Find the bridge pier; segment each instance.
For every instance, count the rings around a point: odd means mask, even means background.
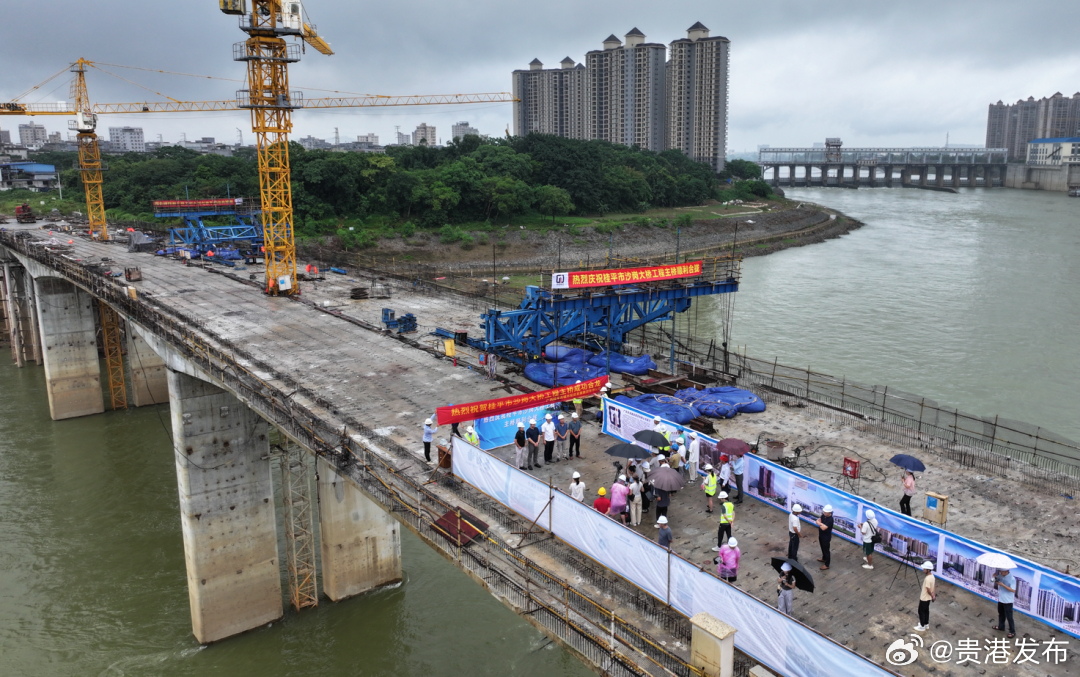
[[[24,270],[23,285],[27,292],[25,305],[29,318],[28,324],[30,331],[30,346],[27,352],[31,354],[36,365],[43,365],[43,351],[41,337],[40,321],[37,313],[36,292],[33,278],[29,272]]]
[[[365,495],[350,482],[341,478],[331,464],[319,456],[316,463],[321,541],[322,581],[323,592],[334,602],[402,580],[399,524],[383,507]]]
[[[39,324],[51,419],[60,420],[104,412],[97,344],[95,319],[90,295],[66,280],[50,277],[43,277],[34,279],[36,308]]]
[[[129,325],[126,338],[128,352],[127,357],[131,378],[132,405],[138,407],[169,402],[169,395],[167,371],[164,361]]]
[[[200,643],[214,642],[276,620],[283,615],[281,580],[269,451],[268,424],[228,392],[183,373],[169,370],[167,376],[193,634]]]

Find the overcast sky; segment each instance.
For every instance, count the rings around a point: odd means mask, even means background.
[[[1072,28],[1080,24],[1080,1],[952,2],[909,0],[891,3],[837,0],[828,3],[606,0],[515,3],[486,0],[399,0],[382,4],[349,0],[309,0],[304,8],[337,54],[327,57],[311,50],[290,70],[292,86],[310,97],[330,95],[317,89],[397,95],[510,91],[510,73],[537,58],[554,68],[565,55],[579,61],[612,32],[621,37],[636,26],[653,42],[670,43],[696,21],[731,40],[729,147],[737,152],[756,149],[758,144],[807,146],[828,136],[841,136],[846,146],[941,145],[949,132],[951,143],[983,143],[988,103],[1080,91],[1080,41]],[[99,62],[237,79],[244,78],[243,64],[231,61],[231,45],[245,38],[234,17],[221,14],[213,0],[158,1],[102,0],[81,7],[94,13],[77,13],[71,0],[43,0],[0,5],[0,102],[9,100],[81,56]],[[332,140],[336,126],[343,141],[374,131],[383,143],[392,142],[395,125],[410,133],[420,121],[437,126],[439,137],[448,141],[451,123],[466,119],[485,134],[500,135],[511,121],[511,104],[296,112],[294,138],[311,135]],[[104,138],[109,126],[143,126],[147,140],[210,137],[234,143],[241,128],[245,144],[252,141],[249,116],[242,113],[194,113],[173,115],[109,116],[98,123]],[[241,83],[174,76],[101,66],[154,91],[182,100],[231,99]],[[94,70],[88,79],[91,98],[99,102],[161,100],[156,94]],[[22,101],[57,101],[67,99],[67,73]],[[37,117],[50,131],[66,130],[66,120]],[[12,129],[27,118],[2,117],[0,127]]]

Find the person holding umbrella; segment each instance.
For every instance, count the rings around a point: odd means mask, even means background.
[[[781,566],[781,572],[777,582],[778,601],[777,606],[779,611],[790,616],[792,612],[793,596],[793,591],[796,585],[794,576],[791,572],[793,567],[789,562],[784,562]]]
[[[914,473],[925,471],[925,465],[918,459],[912,456],[904,454],[899,454],[891,457],[890,462],[906,470],[904,478],[902,482],[903,486],[903,495],[900,501],[900,512],[905,515],[911,516],[912,514],[910,505],[912,497],[916,492],[916,487]]]
[[[732,474],[738,494],[735,504],[742,504],[744,497],[743,480],[745,469],[745,462],[744,454],[736,454],[732,461]]]
[[[1013,638],[1015,634],[1015,627],[1013,615],[1014,595],[1017,586],[1015,576],[1007,569],[999,569],[993,577],[994,587],[998,593],[998,620],[996,625],[992,624],[994,630],[1004,631],[1006,619],[1008,623],[1008,638]]]
[[[929,611],[931,602],[936,601],[935,578],[933,574],[934,568],[934,563],[928,560],[922,563],[921,567],[924,572],[924,579],[921,586],[920,599],[918,609],[919,623],[913,629],[920,632],[926,631],[929,627]]]

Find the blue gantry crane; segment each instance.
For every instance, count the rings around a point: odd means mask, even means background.
[[[519,308],[510,310],[491,309],[481,315],[483,338],[466,338],[466,344],[485,352],[494,352],[521,365],[537,360],[547,345],[557,341],[572,341],[597,349],[612,347],[617,351],[631,331],[651,322],[674,320],[674,315],[690,309],[694,297],[737,292],[738,288],[739,261],[725,260],[720,274],[707,274],[711,279],[692,278],[659,283],[622,285],[575,292],[552,291],[533,286],[526,287],[526,296]],[[435,334],[447,338],[459,338],[449,329],[436,329]]]
[[[170,229],[170,246],[181,246],[203,252],[227,243],[248,242],[256,249],[263,244],[263,228],[259,218],[260,208],[258,201],[247,198],[217,198],[202,200],[160,200],[153,203],[155,218],[183,218],[185,226]],[[233,222],[227,225],[207,225],[203,220],[210,217],[229,217]]]

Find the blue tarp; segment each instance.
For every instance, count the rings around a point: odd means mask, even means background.
[[[654,415],[658,415],[667,420],[681,424],[685,424],[698,416],[699,412],[694,405],[679,401],[674,396],[648,394],[633,398],[621,395],[614,398],[615,401]]]
[[[544,355],[546,359],[554,362],[573,361],[585,361],[593,354],[580,348],[575,348],[563,346],[547,346],[544,351]]]
[[[704,415],[717,418],[732,418],[738,413],[758,413],[765,410],[765,403],[752,392],[730,386],[700,389],[690,388],[678,391],[672,396],[688,403],[692,403]]]
[[[556,364],[534,363],[527,365],[524,370],[525,377],[534,382],[549,388],[559,386],[572,385],[578,381],[584,381],[608,374],[605,369],[585,364],[581,362],[561,362]],[[556,369],[557,373],[558,383],[555,383]]]
[[[615,373],[627,373],[635,375],[646,375],[650,369],[656,369],[656,363],[647,355],[635,358],[630,358],[618,353],[610,353],[610,372]],[[587,361],[594,366],[606,367],[608,358],[606,351],[602,351]]]

